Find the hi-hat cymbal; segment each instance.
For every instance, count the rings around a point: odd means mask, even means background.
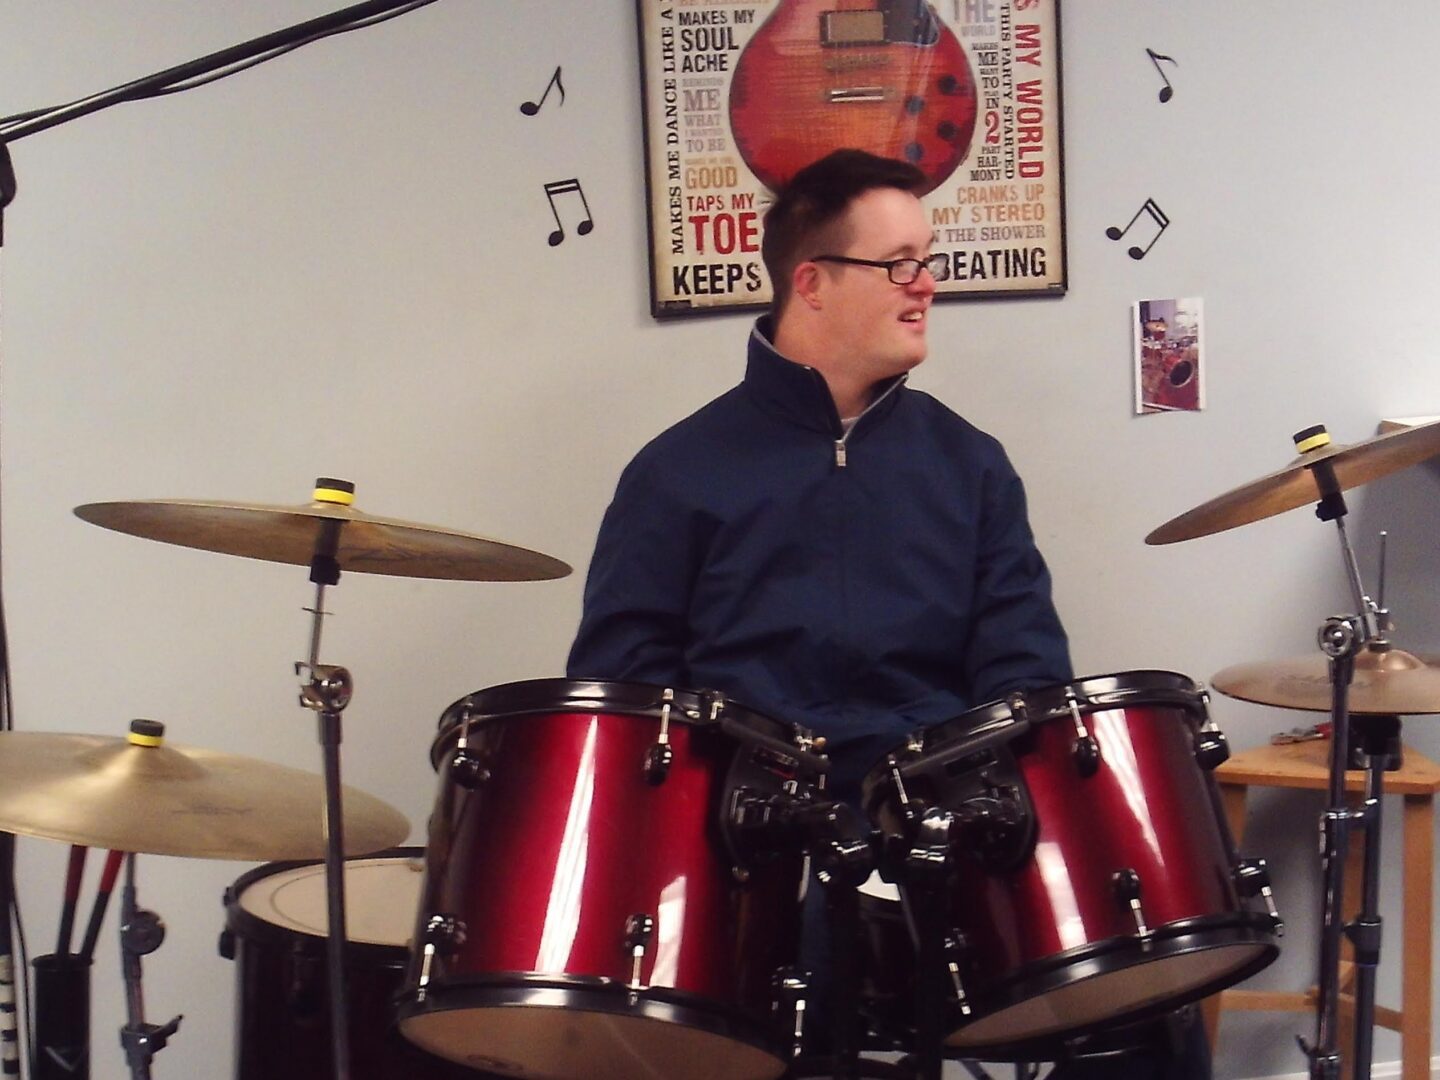
[[[1312,470],[1314,465],[1327,460],[1334,471],[1338,487],[1343,491],[1379,478],[1440,453],[1440,420],[1420,426],[1386,433],[1360,443],[1344,445],[1330,443],[1300,455],[1285,468],[1216,497],[1158,527],[1144,539],[1148,545],[1162,545],[1204,536],[1256,521],[1320,500],[1322,495]]]
[[[120,851],[220,859],[258,860],[313,859],[325,856],[322,820],[324,785],[321,776],[256,759],[171,744],[139,745],[129,739],[94,735],[0,731],[0,830]],[[393,806],[347,786],[343,790],[344,847],[347,854],[363,854],[394,846],[407,837],[410,823]]]
[[[1440,714],[1440,667],[1408,652],[1392,647],[1380,649],[1365,647],[1357,656],[1348,698],[1349,711],[1356,714],[1399,715]],[[1328,661],[1319,653],[1311,656],[1235,665],[1218,672],[1211,680],[1212,687],[1232,697],[1263,704],[1308,711],[1329,712],[1333,703]]]
[[[177,545],[280,563],[310,565],[322,525],[326,522],[341,522],[335,555],[342,571],[431,579],[503,581],[545,580],[564,577],[572,571],[568,564],[537,552],[476,535],[426,525],[367,515],[351,506],[318,498],[307,505],[281,506],[194,500],[151,500],[86,504],[74,509],[79,518],[109,529]]]

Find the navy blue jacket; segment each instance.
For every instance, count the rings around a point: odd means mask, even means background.
[[[828,737],[837,770],[852,780],[914,728],[949,720],[1012,689],[1065,682],[1072,678],[1066,638],[1051,600],[1050,579],[1027,522],[1023,487],[1000,445],[930,396],[892,382],[846,435],[821,373],[783,358],[769,345],[763,318],[752,333],[744,382],[652,440],[625,469],[601,527],[586,586],[583,618],[567,664],[570,677],[649,682],[689,689],[715,689],[774,718],[800,724]]]

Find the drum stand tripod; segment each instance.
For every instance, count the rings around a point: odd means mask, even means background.
[[[1394,717],[1367,717],[1358,727],[1368,765],[1363,804],[1349,808],[1345,796],[1345,776],[1349,763],[1350,738],[1349,695],[1357,652],[1368,643],[1385,644],[1385,609],[1364,593],[1357,562],[1344,525],[1345,504],[1330,461],[1320,461],[1311,467],[1322,497],[1316,508],[1316,517],[1336,524],[1358,615],[1328,618],[1318,631],[1318,644],[1328,658],[1332,695],[1332,738],[1327,809],[1321,818],[1323,893],[1320,973],[1316,1010],[1316,1035],[1313,1045],[1297,1039],[1309,1058],[1311,1080],[1339,1080],[1341,1063],[1337,1047],[1342,935],[1352,941],[1357,971],[1355,999],[1354,1080],[1369,1080],[1372,1065],[1376,974],[1380,953],[1382,922],[1379,911],[1380,848],[1382,815],[1381,782],[1391,743],[1398,743],[1399,719]],[[1355,920],[1343,926],[1344,868],[1351,830],[1364,830],[1365,847],[1361,904]]]
[[[127,1024],[121,1030],[121,1041],[132,1080],[149,1080],[154,1054],[164,1048],[170,1036],[177,1032],[182,1016],[177,1016],[164,1025],[147,1024],[144,1019],[141,957],[155,951],[165,939],[164,924],[156,913],[137,907],[135,853],[130,853],[126,861],[126,881],[122,891],[121,922],[120,932],[123,975],[126,994]]]

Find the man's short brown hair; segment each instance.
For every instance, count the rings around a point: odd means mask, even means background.
[[[762,254],[773,288],[772,311],[778,315],[789,297],[795,266],[824,251],[839,252],[850,242],[844,215],[853,200],[871,189],[891,187],[919,195],[927,181],[923,171],[906,162],[882,157],[857,149],[839,149],[800,170],[783,186],[764,218]]]

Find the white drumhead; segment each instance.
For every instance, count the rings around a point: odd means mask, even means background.
[[[900,899],[899,889],[895,884],[885,881],[876,870],[872,870],[868,878],[858,886],[857,890],[860,894],[898,903]]]
[[[352,942],[407,947],[413,933],[420,895],[424,864],[419,857],[391,856],[349,860],[345,863],[346,937]],[[255,880],[237,897],[241,908],[257,918],[295,932],[323,938],[328,932],[328,906],[323,862],[280,871]]]

